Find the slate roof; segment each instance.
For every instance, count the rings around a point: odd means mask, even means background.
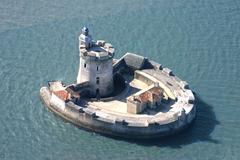
[[[139,55],[132,53],[126,53],[123,57],[123,58],[125,61],[127,66],[135,70],[138,69],[136,70],[148,69],[153,68],[153,67],[147,58],[140,55]]]
[[[120,70],[125,67],[132,69],[133,71],[137,70],[148,69],[152,69],[153,67],[153,66],[149,61],[148,59],[140,55],[139,55],[132,53],[127,53],[115,63],[113,67],[114,68],[114,72],[118,72],[116,71]]]

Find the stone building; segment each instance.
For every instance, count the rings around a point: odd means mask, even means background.
[[[144,109],[149,108],[154,109],[159,106],[163,97],[163,89],[159,87],[160,86],[156,83],[149,86],[148,88],[141,90],[138,92],[132,95],[127,98],[127,111],[128,113],[132,113],[136,114],[141,113]]]
[[[113,46],[109,43],[104,42],[106,41],[100,40],[94,42],[89,34],[89,32],[88,28],[84,27],[80,36],[79,37],[79,43],[80,59],[79,70],[78,74],[77,81],[78,84],[86,82],[89,82],[89,96],[94,97],[104,97],[109,95],[113,92],[114,88],[113,83],[113,68],[112,63],[113,65],[114,50]]]

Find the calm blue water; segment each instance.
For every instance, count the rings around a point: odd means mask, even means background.
[[[0,0],[0,7],[0,105],[0,159],[18,160],[22,159],[26,160],[85,159],[91,160],[122,159],[130,160],[135,159],[165,159],[169,160],[176,159],[180,160],[191,159],[218,159],[235,160],[240,159],[240,93],[240,1],[236,0],[160,0],[156,1],[130,0],[115,1],[105,0],[101,1],[67,0],[63,1],[55,0],[43,0],[36,2],[29,0],[14,1],[10,0]],[[148,141],[127,141],[110,138],[81,130],[59,118],[45,108],[39,98],[39,89],[49,80],[58,79],[68,83],[76,81],[78,62],[78,36],[83,25],[88,26],[95,39],[104,39],[112,43],[117,50],[116,57],[120,57],[127,51],[138,53],[155,60],[170,68],[181,78],[188,81],[192,89],[196,92],[198,99],[198,117],[193,127],[180,135],[162,140]]]

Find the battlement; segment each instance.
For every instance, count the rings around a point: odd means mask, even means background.
[[[81,43],[79,47],[80,53],[81,58],[88,59],[93,61],[97,60],[97,61],[101,60],[105,60],[112,59],[114,57],[114,53],[115,49],[113,47],[110,43],[106,43],[106,42],[102,40],[98,40],[98,41],[92,43],[91,47],[87,47],[86,45],[82,44]]]

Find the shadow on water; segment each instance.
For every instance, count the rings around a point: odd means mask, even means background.
[[[205,141],[216,144],[220,143],[219,141],[215,139],[210,135],[213,131],[216,125],[220,124],[215,115],[214,110],[213,112],[213,107],[204,102],[199,96],[195,95],[196,99],[197,109],[197,116],[192,126],[178,134],[163,138],[146,140],[129,140],[118,138],[113,138],[120,140],[138,144],[138,145],[149,146],[169,147],[174,148],[180,148],[184,145],[186,145],[201,141]]]

